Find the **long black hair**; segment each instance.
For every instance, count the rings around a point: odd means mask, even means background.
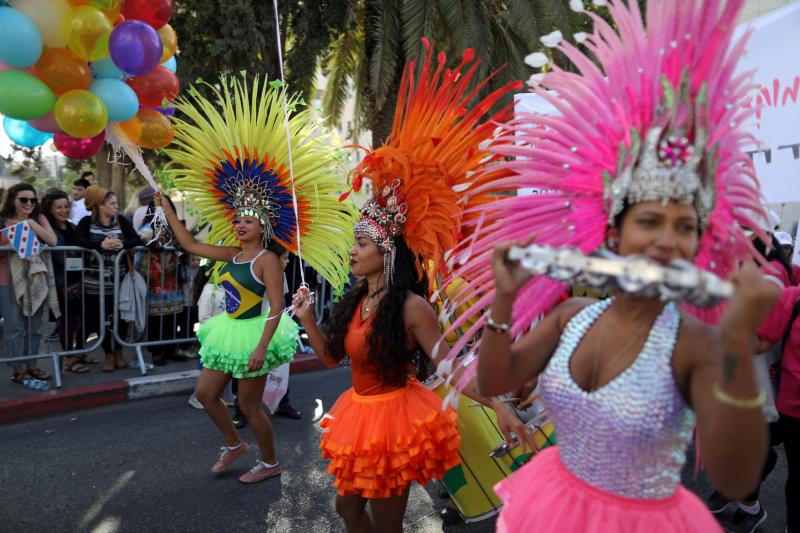
[[[791,261],[786,255],[777,239],[774,235],[770,234],[771,240],[771,249],[767,251],[766,245],[760,238],[756,237],[753,242],[754,248],[763,256],[766,261],[777,261],[783,266],[792,285],[796,283],[793,274]]]
[[[404,305],[409,292],[425,298],[428,292],[428,282],[418,259],[408,247],[402,238],[395,239],[396,250],[395,267],[393,282],[381,300],[373,318],[371,330],[367,337],[369,350],[368,363],[376,372],[380,380],[386,385],[401,386],[405,385],[409,373],[419,357],[418,347],[409,348],[404,318]],[[353,286],[334,307],[326,324],[329,352],[338,362],[346,356],[344,341],[350,323],[355,313],[360,312],[360,304],[368,291],[367,281],[362,279]]]

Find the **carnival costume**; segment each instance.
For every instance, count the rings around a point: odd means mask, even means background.
[[[480,147],[497,125],[492,121],[507,118],[509,107],[487,116],[492,105],[519,85],[512,84],[497,90],[477,102],[476,96],[487,82],[469,87],[477,64],[472,50],[467,50],[456,69],[446,69],[444,53],[436,55],[437,65],[431,65],[432,53],[430,44],[424,40],[425,58],[415,81],[415,62],[407,65],[402,79],[392,132],[386,143],[368,154],[354,171],[353,188],[359,191],[363,178],[371,179],[375,193],[362,210],[362,216],[353,231],[369,235],[384,255],[384,283],[392,284],[397,238],[402,237],[419,262],[419,275],[430,275],[443,265],[444,253],[456,243],[455,233],[464,208],[464,191],[479,183],[475,171],[496,159]],[[370,499],[402,495],[413,481],[423,484],[440,477],[459,462],[458,449],[460,441],[456,423],[456,414],[452,409],[442,410],[440,399],[411,377],[400,387],[383,383],[370,363],[368,339],[373,316],[363,319],[358,308],[350,322],[344,347],[351,360],[353,387],[341,395],[321,425],[325,430],[320,445],[323,457],[330,460],[328,471],[335,477],[334,485],[340,495],[357,494]],[[474,202],[488,201],[486,196],[475,196]]]
[[[175,107],[186,119],[176,119],[174,147],[164,151],[172,160],[165,174],[198,210],[199,226],[210,225],[205,242],[216,245],[237,246],[237,237],[231,224],[241,216],[255,216],[265,226],[264,243],[274,240],[301,257],[332,284],[336,293],[340,294],[347,279],[347,253],[353,239],[350,230],[358,212],[351,203],[338,201],[346,181],[338,169],[338,152],[326,144],[329,140],[313,117],[310,109],[298,110],[298,97],[287,97],[283,88],[256,77],[250,87],[244,79],[221,77],[218,90],[209,84],[206,88],[216,96],[221,111],[194,87],[189,89],[189,96],[178,99]],[[266,287],[251,269],[259,256],[247,262],[238,262],[238,256],[233,261],[215,266],[213,276],[226,293],[226,311],[203,323],[198,332],[201,359],[204,367],[242,378],[261,376],[274,368],[292,360],[296,351],[298,327],[290,317],[281,312],[278,327],[271,340],[261,369],[248,371],[248,362],[263,333],[268,314],[261,311]],[[284,122],[284,108],[295,111],[287,126]]]
[[[756,254],[740,228],[757,228],[752,215],[762,212],[758,183],[745,147],[752,139],[741,129],[752,110],[741,105],[749,87],[748,75],[733,73],[745,43],[731,43],[741,0],[650,1],[645,24],[636,2],[608,1],[613,26],[590,12],[595,31],[579,37],[587,53],[564,41],[558,47],[579,71],[569,73],[556,67],[532,80],[538,93],[558,110],[555,116],[517,116],[488,149],[497,155],[518,158],[500,164],[516,174],[504,181],[485,184],[479,192],[534,188],[539,193],[506,198],[474,210],[471,224],[477,238],[462,241],[452,255],[453,275],[469,281],[447,304],[454,308],[475,297],[478,301],[454,323],[455,328],[479,316],[464,338],[469,339],[483,326],[494,292],[490,257],[497,243],[535,238],[537,243],[554,247],[575,247],[588,254],[606,245],[606,233],[627,206],[650,200],[696,206],[702,234],[694,265],[726,278],[741,260],[752,260]],[[643,349],[633,364],[607,385],[591,393],[580,388],[569,373],[571,355],[594,322],[608,308],[609,300],[585,307],[565,326],[557,349],[540,377],[540,390],[558,435],[558,446],[546,449],[495,489],[506,501],[498,523],[498,531],[719,531],[719,527],[701,502],[678,484],[695,421],[674,381],[671,360],[681,316],[674,302],[668,302],[652,327]],[[511,339],[524,332],[566,292],[567,285],[537,275],[521,289],[514,304]],[[720,315],[719,307],[705,311],[685,308],[710,322]],[[453,347],[451,358],[461,351],[463,340]],[[475,372],[468,367],[462,386]],[[531,56],[534,62],[547,56]]]

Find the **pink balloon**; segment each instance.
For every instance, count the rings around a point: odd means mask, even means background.
[[[42,118],[35,119],[28,121],[30,125],[40,131],[45,132],[52,133],[56,133],[61,131],[55,119],[53,110]]]
[[[57,149],[65,156],[72,159],[87,159],[93,157],[99,151],[103,144],[105,139],[105,133],[101,132],[97,137],[81,139],[72,137],[62,132],[57,132],[54,136],[54,143]]]

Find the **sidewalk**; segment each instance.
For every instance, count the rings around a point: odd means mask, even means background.
[[[36,391],[11,381],[12,369],[4,366],[0,373],[0,424],[50,414],[169,394],[190,394],[194,387],[198,374],[198,358],[177,362],[169,361],[166,366],[154,367],[143,376],[138,368],[126,368],[107,373],[100,371],[105,356],[99,348],[89,355],[102,363],[97,365],[89,365],[90,372],[81,374],[62,371],[63,388],[44,391]],[[290,367],[293,374],[324,368],[314,354],[297,354]],[[52,375],[52,359],[40,359],[39,367]],[[124,354],[127,361],[135,361],[134,349],[126,349]],[[148,363],[151,358],[144,349],[145,359]],[[175,345],[176,350],[187,345]]]

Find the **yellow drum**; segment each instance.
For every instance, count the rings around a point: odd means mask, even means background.
[[[475,522],[491,517],[499,511],[502,503],[492,489],[495,484],[508,476],[530,458],[530,453],[522,454],[521,448],[517,447],[504,450],[497,458],[489,455],[505,441],[499,428],[494,411],[461,394],[457,409],[459,430],[462,442],[459,451],[463,463],[447,472],[443,482],[465,522]],[[540,449],[552,444],[553,426],[549,421],[544,421],[540,431],[535,432],[536,444]],[[423,384],[444,400],[450,390],[441,377],[433,376]]]

